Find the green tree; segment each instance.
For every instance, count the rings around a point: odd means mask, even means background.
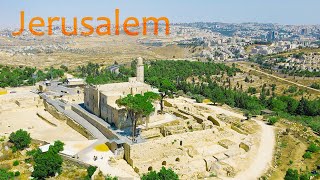
[[[300,115],[307,114],[307,110],[308,112],[307,108],[308,102],[304,97],[302,97],[297,108],[296,113]]]
[[[143,175],[141,179],[144,180],[178,180],[179,178],[177,174],[171,169],[167,169],[164,167],[162,167],[160,171],[157,173],[156,171],[152,171],[148,173]]]
[[[278,122],[278,118],[276,117],[271,117],[268,119],[268,123],[269,125],[273,125]]]
[[[9,141],[13,143],[14,145],[14,150],[22,150],[30,145],[31,141],[31,138],[29,133],[28,132],[21,129],[17,131],[10,134],[9,139]]]
[[[18,166],[20,164],[18,160],[16,160],[13,162],[13,166]]]
[[[87,175],[89,178],[90,180],[91,178],[97,169],[97,167],[95,166],[89,166],[87,169]]]
[[[111,175],[107,175],[105,178],[105,180],[118,180],[120,178],[116,177],[112,177]]]
[[[311,159],[312,157],[312,153],[310,152],[305,152],[303,156],[304,159]]]
[[[248,93],[252,94],[256,94],[257,92],[256,88],[252,87],[249,87],[248,89]]]
[[[164,106],[163,104],[164,98],[170,95],[176,91],[176,89],[175,85],[172,83],[173,82],[167,79],[162,79],[160,83],[159,90],[161,93],[160,92],[161,97],[160,102],[161,112],[163,115],[163,106]]]
[[[291,169],[288,169],[284,178],[284,180],[299,180],[299,174],[297,170],[294,170],[290,168]]]
[[[144,96],[140,94],[133,95],[129,94],[129,95],[123,98],[117,100],[116,103],[120,106],[122,106],[126,108],[127,112],[127,120],[131,120],[132,126],[132,140],[135,141],[136,133],[136,129],[138,120],[144,116],[149,116],[155,109],[152,103],[152,102],[156,96],[149,92]]]
[[[56,175],[56,173],[61,173],[61,170],[63,161],[62,157],[58,154],[59,152],[63,151],[63,144],[61,141],[57,141],[52,145],[50,146],[48,151],[43,153],[39,150],[33,151],[32,153],[28,153],[28,154],[32,154],[34,162],[34,170],[31,175],[35,178],[40,179],[44,179],[50,177],[52,177]]]
[[[287,104],[279,99],[278,98],[274,98],[271,100],[271,104],[272,110],[280,112],[285,112],[287,109]]]
[[[310,144],[307,150],[308,151],[312,153],[315,153],[319,151],[320,149],[319,145],[318,147],[315,143],[311,143],[313,144]]]
[[[310,173],[304,173],[300,175],[300,180],[310,180],[311,178],[311,177]]]
[[[0,167],[0,180],[13,180],[14,178],[14,173],[10,172],[9,172],[5,169],[1,169]]]

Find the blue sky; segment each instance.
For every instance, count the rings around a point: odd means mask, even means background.
[[[44,18],[51,16],[78,17],[91,16],[96,17],[101,16],[114,17],[114,9],[119,7],[122,19],[128,16],[135,16],[139,18],[146,16],[153,16],[158,17],[163,16],[167,16],[171,22],[193,22],[197,21],[224,22],[233,22],[237,23],[244,22],[259,22],[287,24],[320,24],[320,13],[319,9],[320,5],[320,0],[50,0],[1,0],[0,5],[0,26],[17,26],[19,23],[19,14],[21,10],[25,11],[27,20],[34,16],[40,16]]]

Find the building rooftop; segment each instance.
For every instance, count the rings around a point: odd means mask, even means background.
[[[121,89],[133,88],[142,87],[150,87],[151,89],[151,86],[145,83],[140,82],[136,81],[137,82],[128,82],[116,83],[101,85],[97,86],[97,88],[98,90],[103,92],[106,91],[120,91],[121,93]]]

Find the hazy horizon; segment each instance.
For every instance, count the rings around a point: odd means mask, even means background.
[[[280,24],[287,25],[320,25],[320,13],[317,9],[320,5],[320,1],[314,0],[280,0],[282,1],[272,0],[267,1],[259,0],[248,0],[244,1],[234,0],[188,0],[187,2],[184,0],[163,0],[159,1],[151,0],[137,0],[133,1],[127,0],[116,1],[112,0],[98,1],[98,0],[89,2],[82,0],[72,0],[68,1],[58,0],[54,1],[34,0],[30,2],[15,0],[1,2],[0,13],[0,27],[18,27],[20,21],[19,19],[20,11],[24,10],[28,21],[35,16],[40,16],[44,18],[52,16],[67,17],[70,23],[72,17],[76,17],[80,18],[86,16],[91,16],[95,18],[101,16],[105,16],[114,19],[114,9],[119,8],[121,20],[129,16],[134,16],[138,18],[153,16],[157,17],[164,16],[168,17],[171,23],[213,22],[230,23],[244,23],[248,22]]]

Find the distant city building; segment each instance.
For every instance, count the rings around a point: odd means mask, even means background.
[[[268,33],[267,38],[268,41],[273,41],[277,39],[278,39],[279,35],[279,33],[275,31],[272,31]]]
[[[308,29],[307,28],[303,28],[301,31],[301,35],[308,35],[309,33]]]

